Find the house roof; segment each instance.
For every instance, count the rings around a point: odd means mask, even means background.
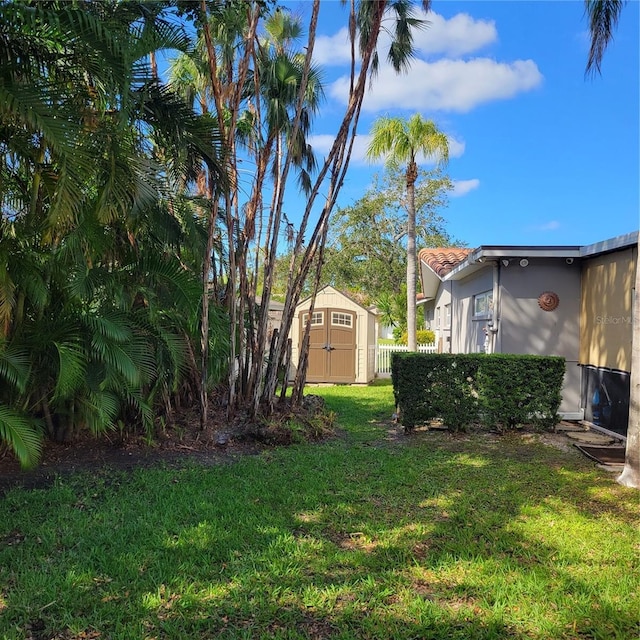
[[[419,253],[419,260],[423,262],[437,275],[442,277],[454,269],[459,263],[460,265],[473,250],[465,248],[444,248],[428,248],[422,249]]]
[[[419,253],[419,262],[426,267],[419,269],[425,301],[434,299],[442,282],[466,278],[476,271],[483,268],[489,263],[511,261],[515,259],[544,258],[587,258],[632,246],[638,242],[638,231],[627,234],[589,245],[582,246],[578,245],[567,246],[549,245],[545,246],[525,245],[520,246],[506,245],[482,245],[474,249],[450,248],[422,249]]]
[[[630,233],[622,235],[596,243],[590,245],[582,246],[580,252],[582,257],[593,257],[597,255],[630,247],[637,244],[639,234],[638,230]]]

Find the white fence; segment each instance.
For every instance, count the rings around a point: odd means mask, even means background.
[[[376,371],[377,377],[390,377],[391,373],[391,354],[395,352],[408,352],[408,346],[398,345],[377,345]],[[434,344],[419,344],[417,347],[417,351],[421,353],[437,353],[437,346]]]

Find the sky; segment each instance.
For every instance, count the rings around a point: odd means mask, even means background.
[[[640,135],[639,66],[640,2],[633,0],[625,5],[613,41],[605,53],[601,75],[584,77],[589,45],[588,27],[582,1],[433,1],[428,28],[416,34],[417,55],[408,74],[397,76],[383,60],[376,82],[365,98],[354,155],[337,206],[346,208],[362,197],[384,164],[373,165],[364,158],[372,122],[381,115],[408,118],[417,112],[434,122],[449,138],[450,155],[447,171],[455,186],[447,207],[440,211],[450,235],[466,246],[495,245],[585,245],[630,232],[640,227]],[[345,32],[347,10],[337,0],[322,0],[314,60],[322,67],[326,99],[313,125],[310,141],[320,159],[327,152],[344,114],[348,73],[348,50]],[[293,221],[304,206],[292,182],[285,203],[285,211]],[[295,13],[308,16],[311,2],[293,0],[285,3]],[[427,170],[433,166],[425,159],[421,166]]]

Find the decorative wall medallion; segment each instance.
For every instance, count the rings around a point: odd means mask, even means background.
[[[538,298],[538,303],[541,309],[548,312],[553,311],[558,307],[559,303],[559,296],[554,292],[546,291],[541,294]]]

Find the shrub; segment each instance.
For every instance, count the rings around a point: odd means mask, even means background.
[[[392,378],[396,403],[406,430],[410,430],[417,424],[441,417],[444,424],[453,431],[463,429],[477,419],[478,413],[477,393],[475,389],[475,379],[479,360],[473,355],[402,353],[393,353],[392,358]]]
[[[484,421],[499,430],[511,429],[524,423],[529,423],[537,427],[552,428],[558,419],[557,412],[561,402],[561,389],[565,368],[565,360],[559,357],[545,357],[528,355],[493,354],[484,358],[478,372],[477,381]]]
[[[431,344],[435,343],[435,333],[431,330],[426,329],[416,330],[416,340],[417,344]],[[397,344],[408,345],[408,335],[405,330],[396,340]],[[395,338],[395,331],[394,336]]]
[[[485,426],[502,430],[511,429],[526,422],[538,427],[550,428],[555,424],[561,399],[560,391],[564,373],[565,363],[563,358],[542,356],[498,354],[439,354],[397,353],[392,355],[392,378],[396,403],[406,430],[410,430],[417,424],[438,418],[451,430],[459,430],[479,421]]]

